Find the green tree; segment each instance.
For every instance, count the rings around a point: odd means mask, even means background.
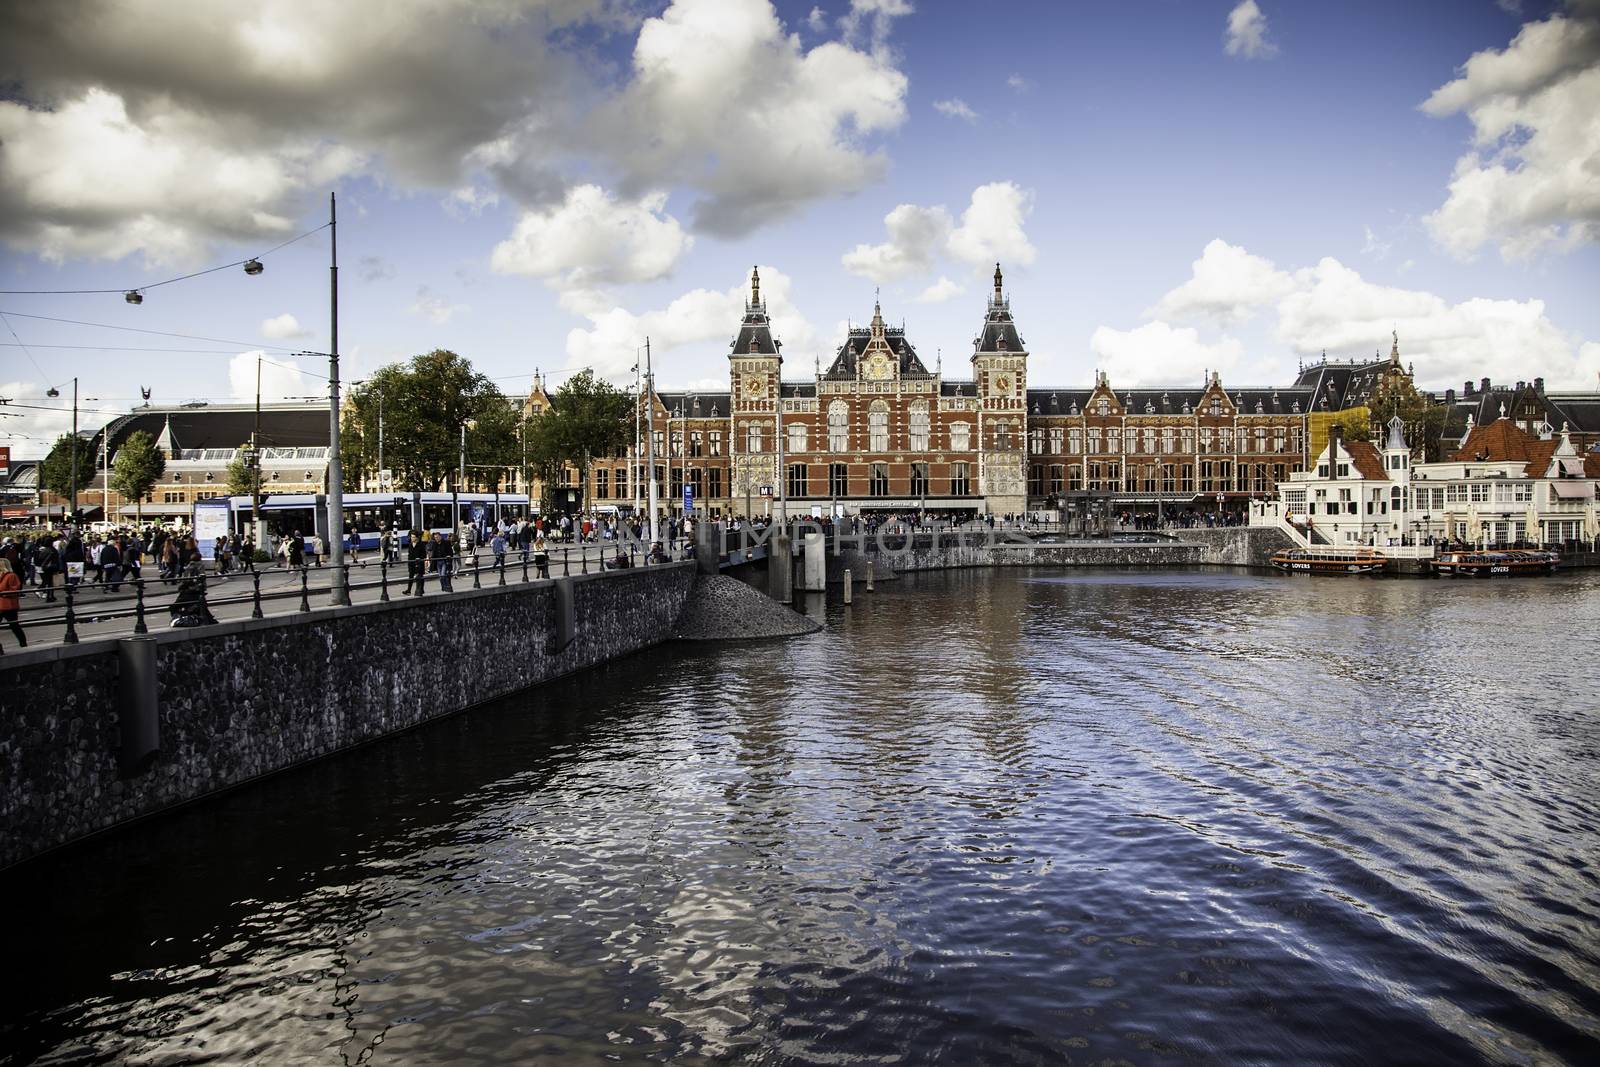
[[[473,370],[469,361],[445,349],[418,355],[407,363],[386,365],[350,391],[341,428],[341,456],[347,477],[353,481],[378,471],[379,426],[381,417],[384,465],[394,473],[395,488],[407,491],[441,489],[454,477],[459,465],[461,428],[470,421],[483,427],[468,430],[468,461],[475,473],[504,471],[520,464],[514,408],[492,381]]]
[[[116,452],[111,479],[112,486],[122,495],[135,501],[137,522],[142,525],[142,502],[165,472],[165,458],[151,434],[141,430],[131,434]]]
[[[1372,408],[1372,419],[1375,429],[1386,436],[1388,421],[1397,415],[1401,419],[1406,440],[1417,462],[1436,462],[1445,458],[1443,439],[1447,411],[1444,405],[1435,403],[1427,396],[1413,390],[1409,394],[1392,393],[1376,401]]]
[[[77,481],[74,486],[72,475],[73,437],[64,433],[57,440],[39,468],[39,486],[44,490],[62,498],[68,498],[90,485],[95,473],[95,449],[92,441],[82,437],[76,438],[77,463],[76,469]]]
[[[610,456],[622,453],[631,432],[633,401],[630,394],[597,377],[589,368],[569,378],[551,397],[551,409],[528,423],[530,463],[538,458],[548,494],[551,481],[563,462],[573,464],[582,477],[583,509],[587,511],[590,505],[589,464],[594,457]]]
[[[262,490],[262,473],[258,458],[247,445],[240,447],[226,468],[227,488],[228,493],[233,496],[249,496],[254,499]]]

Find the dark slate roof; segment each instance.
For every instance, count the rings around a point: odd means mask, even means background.
[[[1193,412],[1207,391],[1203,388],[1113,389],[1119,405],[1130,415],[1179,415]],[[1308,390],[1293,388],[1246,388],[1225,390],[1229,399],[1241,414],[1293,414],[1306,412],[1310,394]],[[1094,390],[1079,388],[1030,388],[1027,392],[1027,410],[1030,415],[1078,415],[1083,413]]]
[[[1017,331],[1010,310],[1009,299],[1001,297],[998,288],[994,298],[989,301],[984,324],[974,342],[974,352],[992,353],[1000,351],[1013,352],[1025,352],[1025,343]]]
[[[1373,360],[1342,363],[1327,361],[1304,366],[1293,388],[1309,391],[1315,398],[1314,409],[1332,411],[1369,404],[1374,398],[1386,371],[1391,365],[1391,359],[1378,357]]]
[[[731,344],[732,353],[736,355],[750,354],[752,340],[754,340],[757,354],[772,355],[778,353],[770,330],[770,324],[766,323],[764,313],[759,322],[752,322],[749,314]]]
[[[1561,418],[1551,420],[1553,426],[1559,433],[1563,422],[1570,424],[1570,431],[1589,434],[1600,433],[1600,393],[1574,393],[1570,394],[1547,394],[1546,398],[1552,411]]]
[[[834,361],[823,377],[829,380],[848,380],[856,378],[858,357],[865,351],[872,335],[870,326],[851,327],[844,344],[839,347]],[[900,378],[927,378],[931,376],[906,338],[904,327],[885,327],[884,338],[890,349],[898,356]]]
[[[965,381],[940,381],[940,395],[948,397],[971,397],[975,398],[977,394],[975,382]]]
[[[781,395],[786,398],[815,398],[817,394],[817,385],[813,382],[783,382],[781,386]]]
[[[711,392],[681,391],[677,392],[658,392],[657,395],[662,404],[672,417],[700,418],[727,417],[731,410],[731,394],[727,392]]]
[[[1469,414],[1474,426],[1487,426],[1500,418],[1502,407],[1508,416],[1520,422],[1525,418],[1523,411],[1530,400],[1536,403],[1543,418],[1558,434],[1565,424],[1575,434],[1600,434],[1600,393],[1547,393],[1534,383],[1521,382],[1514,386],[1474,386],[1471,392],[1432,394],[1433,401],[1448,405],[1443,435],[1447,439],[1459,439],[1466,433]]]
[[[169,423],[176,446],[183,449],[236,448],[248,442],[257,422],[254,405],[207,405],[203,406],[168,408],[141,408],[112,421],[105,429],[110,435],[110,451],[114,454],[131,433],[142,429],[158,440]],[[326,447],[329,442],[329,410],[325,402],[300,405],[264,405],[261,412],[259,442],[267,447]],[[98,450],[100,439],[98,433],[94,439]]]

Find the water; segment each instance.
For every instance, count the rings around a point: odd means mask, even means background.
[[[827,632],[787,643],[667,647],[144,824],[4,875],[12,979],[0,1045],[17,1062],[622,1062],[885,1063],[1600,1062],[1600,729],[1593,647],[1600,624],[1600,573],[1500,582],[1296,578],[1217,572],[969,572],[906,577],[829,614]]]

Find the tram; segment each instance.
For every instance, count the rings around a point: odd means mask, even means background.
[[[359,536],[362,549],[376,549],[383,528],[399,531],[401,545],[408,544],[411,529],[451,536],[461,521],[492,528],[502,519],[512,520],[536,514],[520,494],[414,492],[410,493],[348,493],[343,495],[343,515],[347,531],[353,529]],[[329,542],[327,498],[324,494],[272,494],[262,498],[261,515],[271,536],[280,538],[297,532],[308,541],[318,535]],[[237,536],[249,532],[254,518],[251,496],[227,497],[229,532]],[[452,522],[452,508],[459,509],[456,522]]]

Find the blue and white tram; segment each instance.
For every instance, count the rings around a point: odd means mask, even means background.
[[[490,493],[464,493],[414,492],[410,493],[346,493],[343,499],[343,514],[346,530],[355,530],[364,549],[376,549],[383,529],[398,530],[401,546],[409,543],[409,531],[416,530],[452,537],[457,524],[451,522],[452,508],[457,509],[459,521],[479,526],[483,530],[493,529],[501,519],[514,519],[532,515],[524,497]],[[323,494],[270,494],[262,498],[261,516],[271,537],[278,538],[299,533],[309,546],[313,537],[321,535],[325,544],[329,541],[327,499]],[[248,532],[252,521],[252,499],[248,496],[229,497],[230,529],[236,536]]]

